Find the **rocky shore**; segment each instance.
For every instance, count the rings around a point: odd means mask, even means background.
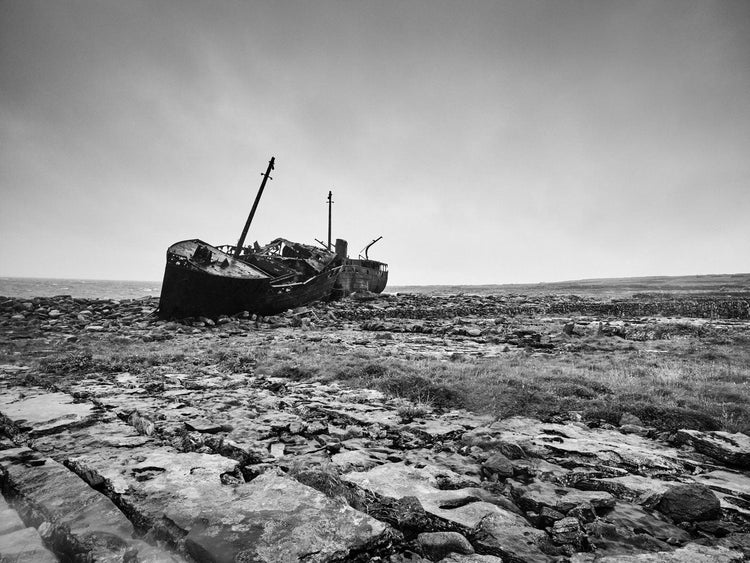
[[[750,438],[744,433],[688,428],[663,433],[629,412],[614,423],[591,422],[573,410],[542,421],[526,416],[500,417],[411,401],[372,389],[354,388],[341,381],[276,375],[256,368],[266,349],[283,349],[295,366],[336,349],[352,358],[363,352],[411,360],[567,354],[587,338],[605,338],[628,346],[660,340],[749,333],[747,299],[685,299],[604,301],[561,296],[400,296],[360,297],[317,305],[263,319],[247,314],[166,322],[154,316],[157,300],[89,300],[66,297],[24,299],[0,298],[0,514],[0,561],[186,561],[231,562],[268,561],[498,562],[743,561],[750,556]]]

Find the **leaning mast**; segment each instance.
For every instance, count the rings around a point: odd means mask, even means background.
[[[263,178],[249,215],[234,251],[234,258],[238,258],[239,255],[243,247],[248,230],[252,221],[261,197],[268,179],[272,179],[270,176],[270,172],[274,169],[275,157],[272,157],[269,162],[266,172],[262,174]],[[330,226],[329,228],[329,248],[330,246]]]
[[[331,248],[331,244],[332,222],[332,203],[333,205],[332,196],[332,191],[329,190],[328,199],[327,198],[328,206],[328,237],[327,248],[330,252]]]

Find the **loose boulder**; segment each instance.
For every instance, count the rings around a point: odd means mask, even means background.
[[[555,522],[551,528],[551,537],[553,542],[558,545],[569,544],[573,546],[578,550],[586,550],[589,544],[586,535],[577,519],[573,517],[565,517]]]
[[[719,499],[707,486],[698,484],[683,484],[673,486],[663,493],[656,507],[662,513],[668,516],[677,522],[691,522],[715,519],[721,515]]]
[[[505,478],[512,477],[514,472],[512,463],[506,456],[501,453],[495,453],[482,464],[482,475],[489,480],[496,480],[499,478]]]
[[[424,555],[433,561],[439,561],[451,553],[468,554],[473,554],[474,550],[470,543],[464,536],[457,532],[448,532],[443,532],[423,533],[418,535],[417,541]]]

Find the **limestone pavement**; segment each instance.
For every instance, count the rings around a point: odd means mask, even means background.
[[[351,389],[342,384],[298,381],[218,366],[182,373],[158,366],[145,371],[84,372],[51,380],[34,377],[39,367],[22,359],[0,367],[0,485],[5,501],[0,503],[0,561],[231,562],[440,561],[444,562],[743,561],[750,552],[750,447],[746,435],[686,430],[668,442],[625,427],[594,428],[577,421],[547,422],[519,416],[500,420],[459,410],[408,409],[410,403],[373,390]],[[265,321],[248,336],[250,320],[197,320],[190,326],[151,322],[145,304],[90,306],[87,314],[62,304],[40,324],[24,317],[4,326],[6,342],[16,336],[45,339],[52,348],[74,340],[124,337],[163,344],[171,330],[185,342],[210,338],[315,338],[294,313],[283,317],[279,328]],[[511,342],[476,342],[464,325],[457,325],[469,339],[456,342],[466,353],[515,345]],[[373,330],[344,328],[326,336],[350,346]],[[440,353],[434,340],[423,347],[425,354]],[[419,351],[418,339],[407,344]]]

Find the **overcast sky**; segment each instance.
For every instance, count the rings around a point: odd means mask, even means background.
[[[334,192],[334,237],[348,238],[351,255],[382,234],[369,256],[389,263],[391,284],[506,283],[625,276],[749,272],[750,248],[750,2],[746,0],[590,0],[320,1],[2,0],[0,10],[0,275],[108,279],[161,280],[167,246],[182,239],[199,238],[213,244],[236,243],[270,156],[278,162],[247,239],[265,243],[279,236],[310,243],[326,237],[328,189]]]

